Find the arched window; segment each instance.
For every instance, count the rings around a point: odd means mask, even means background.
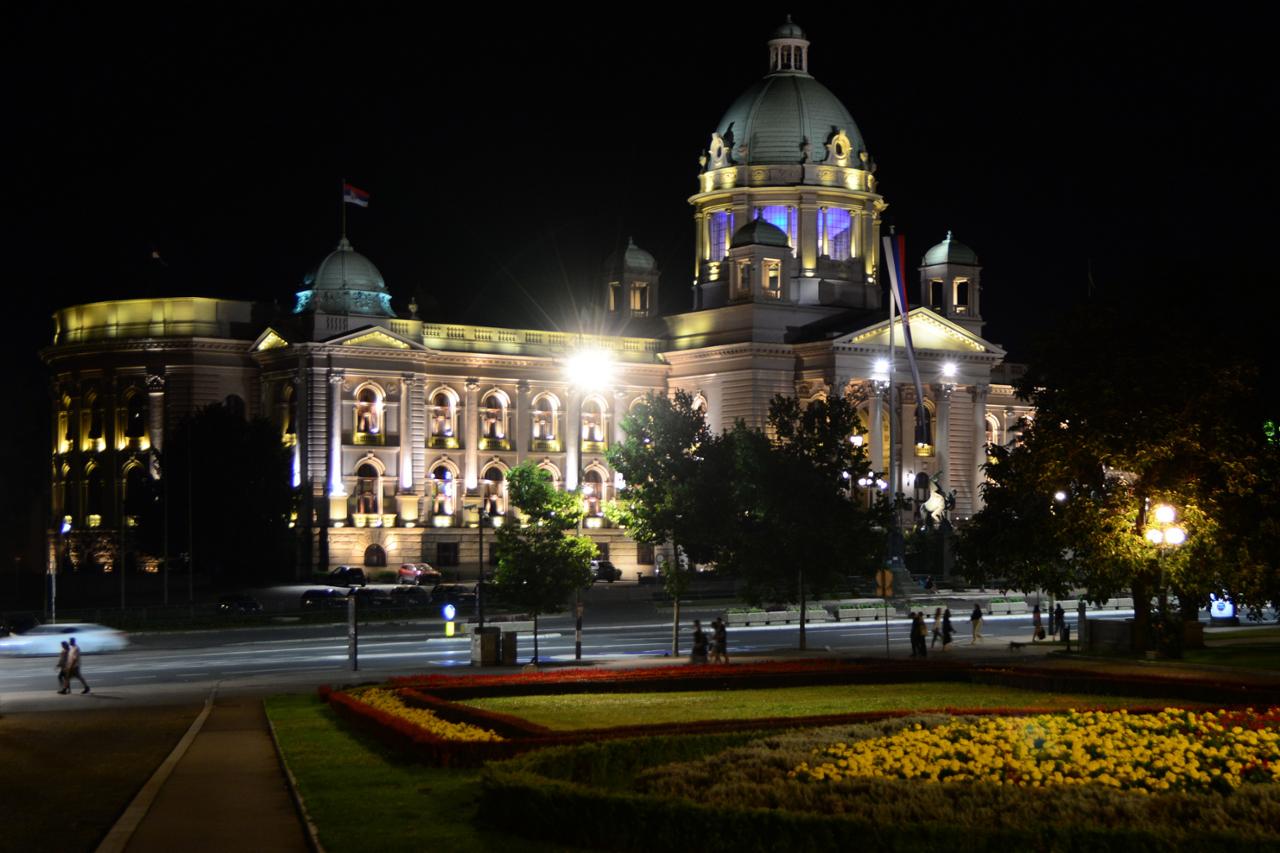
[[[435,447],[457,447],[458,405],[458,397],[449,389],[441,388],[431,395],[428,410],[430,425],[429,445]]]
[[[581,413],[581,422],[583,450],[589,452],[601,452],[605,449],[607,430],[607,421],[606,406],[602,398],[594,396],[586,398],[583,402]]]
[[[378,470],[372,463],[363,463],[357,468],[355,493],[356,513],[375,514],[380,513],[380,475]]]
[[[94,464],[86,471],[86,513],[88,526],[93,527],[99,526],[107,505],[107,490],[108,486],[103,468],[99,465]]]
[[[586,512],[588,517],[598,517],[602,515],[602,503],[605,499],[605,486],[604,479],[600,471],[594,467],[584,472],[582,490],[583,496],[586,506]]]
[[[549,395],[543,395],[535,401],[532,414],[532,437],[535,442],[555,442],[558,437],[558,407],[556,399]],[[544,449],[553,449],[544,445]]]
[[[282,434],[287,444],[292,444],[296,437],[297,397],[292,382],[286,382],[281,385],[280,395],[279,412]]]
[[[91,393],[88,398],[89,424],[88,437],[92,445],[89,449],[103,449],[105,437],[104,433],[105,427],[105,414],[101,399],[96,393]]]
[[[549,462],[544,461],[538,465],[538,468],[547,472],[551,477],[553,486],[557,489],[562,489],[563,478],[558,468]]]
[[[1000,443],[1000,427],[998,417],[988,413],[985,417],[984,445],[996,445]]]
[[[383,396],[378,389],[371,385],[366,385],[357,391],[355,399],[355,415],[354,426],[358,444],[360,436],[370,437],[382,435],[383,429]]]
[[[124,509],[125,515],[133,518],[136,524],[138,517],[145,513],[149,490],[148,477],[144,466],[140,464],[131,464],[125,472],[124,493]]]
[[[484,471],[482,478],[484,511],[491,516],[503,515],[506,511],[506,499],[507,489],[504,470],[496,465],[492,465]]]
[[[454,514],[456,491],[456,481],[453,473],[448,467],[441,465],[433,469],[431,476],[433,495],[433,515],[442,516],[450,516]]]
[[[479,414],[484,449],[503,449],[507,448],[509,401],[504,393],[496,389],[486,393],[482,401]]]
[[[387,564],[387,556],[385,551],[379,544],[371,544],[366,549],[364,553],[364,566],[369,567],[385,567]]]
[[[131,389],[126,397],[125,418],[125,437],[132,439],[140,439],[146,434],[148,402],[145,392],[135,389]]]
[[[920,457],[927,457],[935,455],[934,413],[932,401],[925,400],[923,407],[915,408],[914,415],[916,420],[914,442],[916,455]]]

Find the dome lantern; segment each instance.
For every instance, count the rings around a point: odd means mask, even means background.
[[[770,53],[770,73],[789,72],[808,73],[808,64],[809,42],[801,28],[792,22],[791,16],[787,15],[786,22],[775,30],[768,44]]]

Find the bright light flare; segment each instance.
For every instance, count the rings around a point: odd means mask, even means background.
[[[1154,516],[1157,522],[1161,524],[1170,524],[1175,520],[1176,512],[1172,506],[1165,504],[1159,504],[1154,509]]]
[[[611,383],[614,373],[614,364],[608,353],[598,350],[579,350],[572,355],[565,361],[565,372],[571,384],[581,389],[596,389],[607,386]]]
[[[1165,534],[1160,530],[1155,528],[1151,528],[1146,531],[1145,537],[1152,545],[1159,545],[1163,543],[1165,539]]]
[[[944,362],[942,365],[942,374],[946,377],[954,377],[957,372],[957,365],[953,362]]]
[[[1164,533],[1164,540],[1167,545],[1177,546],[1183,544],[1186,539],[1186,532],[1180,527],[1175,526],[1167,529]]]

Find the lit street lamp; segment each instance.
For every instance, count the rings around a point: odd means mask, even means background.
[[[1167,594],[1164,577],[1163,560],[1167,549],[1182,545],[1186,540],[1186,531],[1175,523],[1177,516],[1176,510],[1168,504],[1159,504],[1153,508],[1154,525],[1147,528],[1144,535],[1148,542],[1157,547],[1157,561],[1160,572],[1159,583],[1159,606],[1163,618],[1167,609]]]

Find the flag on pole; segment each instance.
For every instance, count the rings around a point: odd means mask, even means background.
[[[897,307],[902,323],[905,347],[917,397],[917,440],[920,440],[924,420],[927,416],[923,401],[924,397],[923,387],[915,354],[908,314],[908,304],[905,283],[905,238],[902,234],[883,237],[884,251],[892,300]]]
[[[344,183],[344,202],[348,204],[353,204],[364,208],[369,206],[370,194],[348,183]]]

